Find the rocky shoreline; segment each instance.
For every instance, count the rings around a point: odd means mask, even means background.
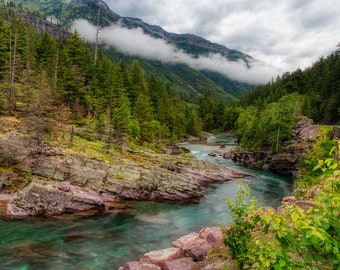
[[[208,253],[212,250],[221,248],[223,245],[222,241],[223,235],[220,227],[206,227],[201,229],[199,233],[193,233],[183,236],[171,243],[171,247],[166,249],[152,251],[145,254],[137,261],[132,261],[119,268],[118,270],[187,270],[200,269],[211,270],[222,269],[225,262],[222,258],[218,259],[216,258],[212,261],[207,262],[206,260]]]
[[[230,258],[223,257],[222,255],[226,250],[223,241],[223,235],[222,230],[228,231],[232,229],[229,225],[225,227],[204,227],[197,233],[193,232],[183,236],[171,243],[171,247],[166,249],[151,251],[141,256],[138,261],[130,261],[117,270],[202,270],[230,269],[225,266],[228,265],[234,265]],[[322,189],[325,181],[322,181],[307,192],[308,199],[298,199],[294,196],[290,196],[282,198],[281,205],[276,209],[271,210],[278,213],[286,211],[285,208],[289,205],[306,210],[314,207],[315,203],[313,200],[314,196]],[[215,250],[217,254],[213,254]]]
[[[248,174],[239,172],[210,163],[181,155],[159,154],[147,149],[129,150],[129,158],[117,155],[110,162],[82,153],[76,152],[64,147],[42,144],[32,136],[15,130],[0,136],[0,164],[4,169],[0,170],[0,194],[6,194],[6,198],[1,204],[7,204],[7,208],[2,214],[5,218],[20,219],[35,216],[49,216],[93,210],[99,212],[114,211],[117,204],[123,200],[141,200],[165,202],[198,202],[204,195],[204,185],[215,182],[222,182],[247,177]]]
[[[314,125],[312,120],[305,117],[302,117],[293,128],[292,133],[292,138],[282,147],[278,153],[274,153],[271,151],[262,151],[236,150],[227,153],[223,153],[224,157],[243,164],[248,167],[255,169],[267,171],[289,176],[295,176],[299,168],[301,167],[300,162],[300,158],[302,158],[306,152],[312,149],[312,145],[316,140],[319,134],[320,129],[319,125]]]

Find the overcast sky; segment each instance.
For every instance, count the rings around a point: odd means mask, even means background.
[[[146,23],[158,25],[169,32],[180,33],[191,33],[223,45],[231,49],[236,49],[283,71],[292,71],[299,67],[304,68],[309,66],[321,56],[326,56],[334,50],[340,41],[340,0],[334,0],[156,0],[105,0],[112,10],[121,16],[140,18]]]

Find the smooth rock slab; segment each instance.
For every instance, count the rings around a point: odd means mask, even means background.
[[[105,194],[105,196],[91,190],[74,186],[69,184],[63,183],[62,189],[57,183],[57,187],[46,182],[33,181],[26,187],[22,190],[12,195],[7,206],[7,211],[6,216],[10,218],[25,218],[31,216],[50,216],[83,211],[94,210],[102,211],[103,210],[107,210],[111,207],[107,202],[113,201],[117,200],[115,196]]]
[[[181,249],[177,248],[169,248],[167,249],[152,251],[143,255],[139,262],[142,264],[148,264],[146,263],[158,265],[161,269],[165,269],[165,266],[166,262],[175,260],[184,257],[184,255]]]
[[[189,234],[188,234],[181,237],[173,242],[172,242],[171,246],[176,248],[180,248],[183,249],[184,247],[189,245],[195,241],[198,240],[199,236],[199,234],[194,232]]]

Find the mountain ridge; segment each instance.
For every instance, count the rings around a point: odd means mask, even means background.
[[[169,32],[157,25],[152,25],[145,22],[141,19],[137,18],[121,16],[111,10],[105,1],[101,0],[77,0],[70,4],[59,6],[60,10],[69,5],[75,5],[94,8],[96,6],[100,9],[100,17],[105,16],[104,20],[100,20],[100,27],[108,26],[107,19],[108,18],[114,23],[118,25],[129,29],[136,28],[141,28],[144,33],[156,38],[160,38],[175,45],[179,48],[190,54],[192,54],[187,47],[187,45],[199,45],[201,49],[204,53],[210,52],[215,53],[219,53],[224,56],[225,56],[231,61],[236,61],[241,59],[247,63],[250,60],[254,60],[251,56],[243,53],[237,50],[227,48],[226,46],[216,43],[211,42],[206,39],[196,35],[188,33],[180,34]],[[16,0],[15,3],[25,6],[27,2],[32,2],[34,1],[20,0]],[[67,17],[65,21],[60,21],[62,26],[70,27]],[[91,23],[96,24],[96,15],[93,18],[89,20]],[[43,1],[47,7],[50,2],[58,2],[49,0],[48,1]],[[53,16],[54,14],[47,12],[44,16]],[[82,16],[74,16],[74,19],[85,18]],[[92,12],[97,15],[98,10],[93,9]],[[59,2],[66,3],[68,2],[60,0]],[[199,53],[195,55],[196,57],[202,53]],[[37,0],[36,2],[41,2],[41,0]]]
[[[78,0],[74,1],[50,0],[45,1],[39,0],[32,1],[24,0],[17,0],[12,1],[17,5],[27,9],[31,12],[41,14],[68,30],[75,19],[84,19],[95,25],[97,24],[98,15],[98,11],[100,11],[99,23],[100,27],[104,27],[114,25],[129,29],[134,29],[138,28],[142,29],[145,34],[155,38],[164,40],[166,43],[174,45],[178,49],[196,58],[213,54],[219,54],[230,62],[241,61],[249,67],[248,63],[254,59],[252,57],[236,50],[233,50],[219,44],[211,42],[201,37],[191,34],[177,34],[168,32],[159,26],[146,23],[141,19],[129,17],[123,17],[112,11],[104,1],[100,0]],[[189,78],[181,76],[182,83],[180,83],[174,88],[182,88],[181,92],[184,92],[195,84],[197,85],[196,81],[205,81],[204,85],[208,85],[209,89],[199,89],[198,91],[201,95],[207,90],[212,92],[217,98],[221,98],[226,101],[238,97],[252,89],[254,86],[250,84],[234,80],[224,75],[219,77],[218,84],[214,80],[215,76],[207,76],[207,72],[202,71],[195,72],[195,77]],[[155,61],[149,61],[146,66],[151,65],[154,69],[161,64],[168,66],[166,69],[175,70],[177,65],[160,63],[155,66]],[[164,83],[176,83],[177,80],[172,81],[165,78]],[[184,93],[184,95],[190,96],[191,94]],[[222,97],[224,92],[226,97]]]

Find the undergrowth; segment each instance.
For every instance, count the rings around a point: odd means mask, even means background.
[[[255,199],[249,199],[249,191],[247,187],[241,186],[235,202],[228,201],[234,220],[230,230],[224,230],[224,243],[229,248],[231,257],[237,262],[239,269],[293,269],[340,269],[340,222],[340,163],[339,159],[340,145],[339,140],[323,159],[318,160],[311,173],[316,173],[316,179],[323,181],[319,185],[319,190],[309,203],[309,207],[300,207],[296,204],[289,204],[276,210],[272,209],[257,209]],[[323,146],[324,150],[329,146],[327,141],[327,147]]]

